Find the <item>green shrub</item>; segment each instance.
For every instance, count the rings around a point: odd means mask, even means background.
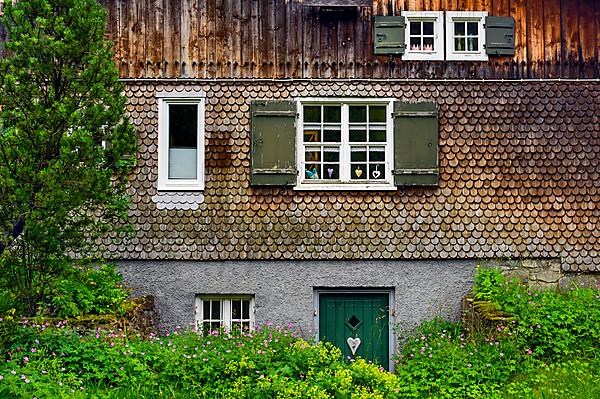
[[[123,303],[128,295],[122,284],[122,277],[117,271],[113,264],[104,264],[99,267],[83,267],[73,266],[68,272],[53,280],[49,285],[50,289],[45,303],[41,305],[41,311],[57,317],[70,317],[94,314],[123,313]]]
[[[412,338],[407,340],[403,348],[397,367],[397,373],[399,377],[402,397],[413,398],[431,397],[442,398],[476,398],[487,397],[508,381],[511,376],[523,361],[523,356],[514,340],[498,331],[501,337],[491,336],[468,340],[462,330],[461,325],[439,320],[423,323]]]
[[[122,332],[100,332],[95,335],[82,336],[68,328],[27,327],[22,320],[15,328],[20,341],[2,351],[6,361],[0,364],[0,397],[30,398],[34,396],[48,398],[60,397],[133,398],[151,397],[182,398],[370,398],[394,398],[399,390],[397,377],[361,359],[351,363],[343,361],[340,350],[327,343],[311,345],[298,337],[297,333],[287,328],[262,328],[251,334],[215,334],[201,336],[191,331],[179,330],[165,336],[153,336],[145,340],[128,336]]]
[[[525,351],[550,360],[579,353],[593,352],[597,353],[600,340],[600,291],[588,288],[575,288],[563,292],[551,290],[535,291],[529,290],[517,281],[505,278],[498,269],[479,268],[473,291],[474,295],[493,302],[498,308],[513,315],[518,319],[514,332]]]

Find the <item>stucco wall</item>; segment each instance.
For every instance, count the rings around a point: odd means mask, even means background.
[[[196,294],[255,294],[256,316],[257,323],[272,322],[280,325],[290,323],[301,328],[306,337],[314,337],[314,288],[354,287],[359,288],[392,288],[394,292],[394,323],[405,326],[438,316],[458,321],[461,297],[471,288],[475,270],[475,262],[470,260],[450,261],[353,261],[234,261],[212,262],[184,261],[120,261],[120,269],[128,285],[133,288],[136,294],[151,294],[155,296],[161,329],[171,329],[177,325],[184,326],[194,322],[194,300]]]

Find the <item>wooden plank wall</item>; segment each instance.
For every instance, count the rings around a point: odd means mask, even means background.
[[[373,7],[335,12],[324,12],[314,7],[305,6],[298,0],[103,0],[109,12],[108,36],[115,42],[116,57],[122,77],[275,78],[478,78],[495,79],[548,78],[600,78],[599,56],[600,36],[600,0],[373,0]],[[490,15],[512,15],[516,21],[516,53],[514,57],[490,57],[490,62],[404,62],[398,57],[372,56],[372,15],[398,15],[404,10],[485,10]]]

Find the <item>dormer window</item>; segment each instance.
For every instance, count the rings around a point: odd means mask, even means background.
[[[401,14],[406,18],[407,28],[405,38],[405,52],[403,58],[405,60],[444,60],[443,43],[443,12],[436,12],[430,11],[416,12],[406,11]]]

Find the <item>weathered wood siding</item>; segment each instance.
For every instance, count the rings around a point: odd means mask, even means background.
[[[325,13],[314,7],[305,6],[298,0],[103,0],[109,12],[108,35],[115,43],[116,58],[122,77],[267,78],[471,78],[500,79],[545,78],[600,78],[599,59],[600,27],[600,0],[373,0],[373,7]],[[490,57],[490,62],[446,62],[402,61],[399,57],[372,56],[372,23],[374,15],[398,15],[404,10],[487,11],[488,15],[513,16],[516,21],[516,53],[514,57]]]
[[[133,237],[124,240],[114,237],[106,241],[106,255],[118,259],[255,260],[396,259],[561,258],[564,271],[600,271],[600,113],[600,84],[593,82],[459,82],[354,82],[300,81],[293,82],[207,81],[203,82],[167,83],[127,82],[128,110],[139,137],[138,163],[131,179]],[[392,191],[297,191],[287,187],[250,187],[250,110],[253,99],[282,99],[331,96],[347,97],[395,97],[403,101],[419,100],[435,102],[439,108],[439,151],[440,181],[438,187],[407,187]],[[205,124],[205,189],[200,193],[157,192],[157,91],[188,91],[201,90],[207,97]],[[195,208],[182,206],[186,196],[195,195]]]

